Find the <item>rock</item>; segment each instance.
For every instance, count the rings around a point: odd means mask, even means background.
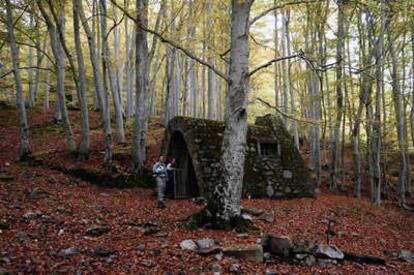
[[[0,253],[0,257],[4,257],[9,256],[9,253],[5,251],[1,251]]]
[[[136,249],[138,251],[144,251],[145,249],[145,244],[141,244],[137,246]]]
[[[293,248],[293,243],[291,239],[289,237],[285,236],[278,237],[270,235],[271,234],[265,234],[265,235],[262,240],[262,245],[265,252],[268,252],[284,258],[285,258],[289,257],[292,252]]]
[[[60,229],[58,232],[58,236],[62,236],[64,233],[64,229]]]
[[[398,259],[402,261],[404,261],[410,263],[414,263],[414,255],[411,251],[405,250],[401,250],[398,256]]]
[[[11,262],[10,258],[6,257],[3,257],[1,260],[2,262],[6,264],[10,264]]]
[[[201,249],[196,253],[202,256],[206,256],[222,253],[222,248],[221,248],[217,246],[213,246],[215,247],[204,248],[206,249]]]
[[[98,237],[104,235],[102,234],[108,233],[111,229],[109,227],[101,226],[103,227],[97,226],[89,228],[88,228],[85,234],[85,235],[94,237]]]
[[[22,217],[27,220],[35,219],[41,217],[42,214],[41,211],[37,210],[39,211],[32,212],[30,211],[25,213]]]
[[[68,247],[70,248],[62,249],[60,252],[62,256],[72,256],[78,253],[79,251],[77,247]]]
[[[229,272],[235,273],[237,274],[241,274],[241,267],[239,263],[235,262],[236,263],[232,263],[229,268]]]
[[[264,213],[264,211],[259,209],[253,208],[243,207],[241,211],[254,216],[259,216]]]
[[[214,273],[220,273],[222,269],[222,267],[217,263],[213,263],[212,265],[211,263],[210,270]]]
[[[180,244],[181,249],[186,250],[193,250],[197,249],[197,245],[193,240],[187,239],[189,240],[183,240]]]
[[[330,245],[320,244],[316,247],[315,253],[316,257],[326,259],[343,260],[344,258],[344,254],[339,248],[334,245]]]
[[[249,237],[248,233],[239,233],[241,234],[237,234],[236,237],[238,238],[247,239]]]
[[[359,236],[359,234],[355,232],[352,232],[351,236],[352,234],[352,238],[353,236],[355,238]]]
[[[265,273],[265,275],[278,275],[277,271],[271,270],[266,270]]]
[[[381,245],[385,246],[387,242],[383,239],[380,239],[379,242]]]
[[[266,189],[266,193],[269,198],[273,197],[273,196],[275,192],[274,193],[274,188],[270,185],[268,185]]]
[[[245,259],[250,261],[259,262],[263,262],[263,249],[261,245],[253,244],[254,245],[240,246],[236,246],[228,247],[223,249],[223,254],[226,256],[230,256]]]
[[[243,214],[242,213],[241,218],[247,221],[253,222],[253,217],[251,215],[247,214]]]
[[[317,260],[320,266],[323,267],[327,267],[337,263],[337,261],[332,259],[319,259]]]
[[[300,261],[305,259],[308,255],[309,254],[296,254],[295,256],[295,260],[296,259]]]
[[[48,192],[45,191],[40,189],[34,189],[34,190],[30,192],[27,196],[28,199],[30,200],[34,200],[38,199],[43,198],[48,195]]]
[[[144,260],[146,259],[142,260],[141,264],[146,267],[149,268],[154,266],[155,264],[154,262],[150,260]]]
[[[29,238],[29,236],[24,232],[18,232],[16,235],[14,240],[19,243],[22,243],[28,240]]]
[[[209,238],[205,238],[197,240],[195,242],[198,248],[200,249],[204,249],[214,246],[215,242],[213,239]]]
[[[12,273],[10,271],[4,268],[0,268],[0,275],[9,275]]]
[[[116,253],[115,252],[115,251],[102,246],[99,246],[95,249],[94,254],[95,256],[100,257],[108,257]]]
[[[149,235],[153,235],[159,232],[160,230],[158,226],[159,225],[148,223],[144,225],[144,235],[149,236]]]
[[[275,219],[274,213],[273,215],[267,216],[269,217],[261,218],[260,219],[260,220],[265,222],[268,223],[274,223]]]
[[[314,256],[310,254],[305,258],[304,263],[305,265],[310,266],[314,265],[316,263],[316,259],[315,256]]]

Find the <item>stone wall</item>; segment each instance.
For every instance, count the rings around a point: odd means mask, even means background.
[[[305,197],[314,197],[314,188],[309,179],[308,171],[299,152],[294,146],[292,138],[283,125],[282,121],[274,115],[269,115],[257,118],[255,125],[249,125],[247,138],[245,172],[243,190],[243,196],[284,198]],[[185,142],[192,161],[200,194],[208,198],[213,190],[216,183],[220,181],[220,166],[221,146],[224,127],[223,122],[185,117],[175,117],[169,122],[163,143],[162,150],[169,157],[171,150],[170,146],[172,137],[181,134]],[[270,144],[272,152],[277,150],[277,154],[264,155],[260,146]],[[277,149],[273,146],[277,143]]]

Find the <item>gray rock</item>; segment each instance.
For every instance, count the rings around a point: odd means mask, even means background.
[[[296,254],[295,257],[295,259],[300,260],[300,261],[305,259],[308,255],[309,254]]]
[[[277,275],[278,274],[277,271],[273,270],[266,270],[265,273],[265,275]]]
[[[402,261],[404,261],[410,263],[414,263],[414,255],[411,251],[407,250],[401,250],[398,256],[398,259]]]
[[[332,259],[319,259],[317,260],[319,265],[322,267],[327,267],[332,265],[337,264],[337,261]]]
[[[220,266],[218,263],[213,263],[212,265],[211,263],[210,270],[215,273],[220,273],[222,270],[221,264]]]
[[[278,237],[270,235],[271,234],[265,234],[262,240],[262,244],[264,251],[285,258],[289,257],[291,255],[293,248],[293,243],[291,239],[289,237],[285,236]]]
[[[221,248],[217,246],[213,246],[215,247],[204,248],[206,249],[201,249],[196,253],[202,256],[206,256],[222,253],[222,248]]]
[[[79,251],[77,247],[68,247],[70,248],[62,249],[60,252],[62,256],[72,256],[78,253]]]
[[[104,235],[102,234],[108,233],[111,229],[109,227],[103,226],[97,226],[89,228],[88,228],[85,234],[85,235],[94,237],[98,237]]]
[[[343,260],[344,258],[344,254],[339,248],[334,245],[330,245],[320,244],[316,247],[315,253],[316,257],[326,259]]]
[[[95,256],[100,257],[108,257],[116,253],[115,252],[115,251],[102,246],[99,246],[95,249],[94,254]]]
[[[195,198],[194,199],[195,203],[199,205],[201,205],[205,203],[206,203],[206,199],[204,197],[200,196]]]
[[[287,179],[291,179],[293,176],[292,171],[288,170],[283,170],[283,178]]]
[[[242,212],[255,216],[259,216],[264,213],[264,211],[260,209],[255,208],[243,207],[242,210]]]
[[[137,246],[136,249],[138,251],[144,251],[145,249],[145,244],[141,244]]]
[[[254,244],[252,245],[227,247],[223,249],[223,254],[226,256],[230,256],[245,259],[250,261],[259,262],[263,262],[263,249],[261,245]]]
[[[181,249],[186,250],[193,250],[197,249],[197,245],[193,240],[187,239],[188,240],[183,240],[180,244]]]
[[[41,217],[42,214],[39,210],[34,212],[30,211],[25,213],[22,217],[27,220],[35,219]]]
[[[205,238],[197,240],[195,242],[198,248],[200,249],[204,249],[214,246],[215,242],[213,239],[209,238]]]
[[[247,214],[243,214],[242,213],[241,218],[247,221],[253,222],[253,217],[251,215]]]
[[[314,265],[316,262],[316,260],[315,256],[311,255],[309,255],[305,258],[304,263],[305,265],[310,266]]]
[[[239,263],[235,262],[236,263],[232,263],[229,268],[229,272],[235,273],[237,274],[241,274],[241,267]]]

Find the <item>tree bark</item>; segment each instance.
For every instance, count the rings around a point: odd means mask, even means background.
[[[222,154],[220,164],[222,176],[222,180],[217,184],[207,207],[215,219],[228,222],[232,219],[240,216],[240,204],[244,170],[246,138],[247,130],[247,98],[249,77],[248,73],[249,53],[249,14],[253,0],[240,1],[236,0],[232,0],[231,31],[231,53],[228,88],[228,109],[226,113],[222,147]]]
[[[67,141],[67,145],[69,152],[76,153],[76,144],[71,125],[66,105],[65,98],[64,82],[65,78],[65,67],[64,52],[62,44],[59,42],[64,39],[59,37],[60,35],[51,20],[45,9],[41,0],[36,0],[36,1],[44,19],[45,19],[47,25],[50,38],[51,46],[54,55],[56,59],[56,68],[55,68],[57,75],[57,92],[58,102],[62,119]],[[59,19],[59,23],[62,27],[64,24],[64,9],[62,6],[61,14]]]
[[[14,24],[12,11],[13,9],[10,0],[5,0],[6,4],[7,16],[7,28],[9,41],[11,49],[11,56],[13,72],[14,77],[16,86],[16,102],[19,112],[20,137],[19,152],[19,159],[23,160],[30,156],[29,136],[29,132],[25,105],[23,92],[22,81],[20,76],[19,65],[19,50],[18,50],[14,33]]]

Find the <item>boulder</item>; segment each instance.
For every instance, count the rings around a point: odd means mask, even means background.
[[[264,251],[285,258],[289,257],[291,255],[293,248],[293,243],[291,239],[289,237],[285,236],[277,237],[266,233],[262,240],[262,244]]]
[[[410,263],[414,263],[414,254],[408,250],[401,250],[398,256],[398,259],[402,261],[404,261]]]
[[[344,258],[344,254],[339,248],[334,245],[319,244],[316,248],[315,253],[316,257],[324,259],[343,260]]]
[[[36,212],[28,211],[30,212],[26,212],[23,216],[24,219],[29,220],[38,218],[42,216],[42,215],[41,211],[34,211]]]
[[[259,262],[263,262],[263,249],[261,245],[253,244],[254,245],[240,246],[235,246],[227,247],[223,249],[223,254],[226,256],[230,256],[245,259],[250,261]]]
[[[78,253],[79,251],[77,247],[68,247],[70,248],[62,249],[60,252],[62,256],[72,256]]]
[[[197,240],[195,242],[198,248],[200,249],[204,249],[214,246],[215,242],[213,239],[209,238],[205,238]]]
[[[102,234],[108,233],[111,229],[109,227],[103,226],[97,226],[89,228],[88,228],[85,234],[85,235],[94,237],[98,237],[104,235]]]
[[[183,240],[180,244],[181,249],[186,250],[193,250],[197,249],[197,245],[193,240],[187,239],[188,240]]]
[[[264,213],[264,211],[260,209],[245,207],[243,207],[242,210],[242,212],[255,216],[259,216]]]

